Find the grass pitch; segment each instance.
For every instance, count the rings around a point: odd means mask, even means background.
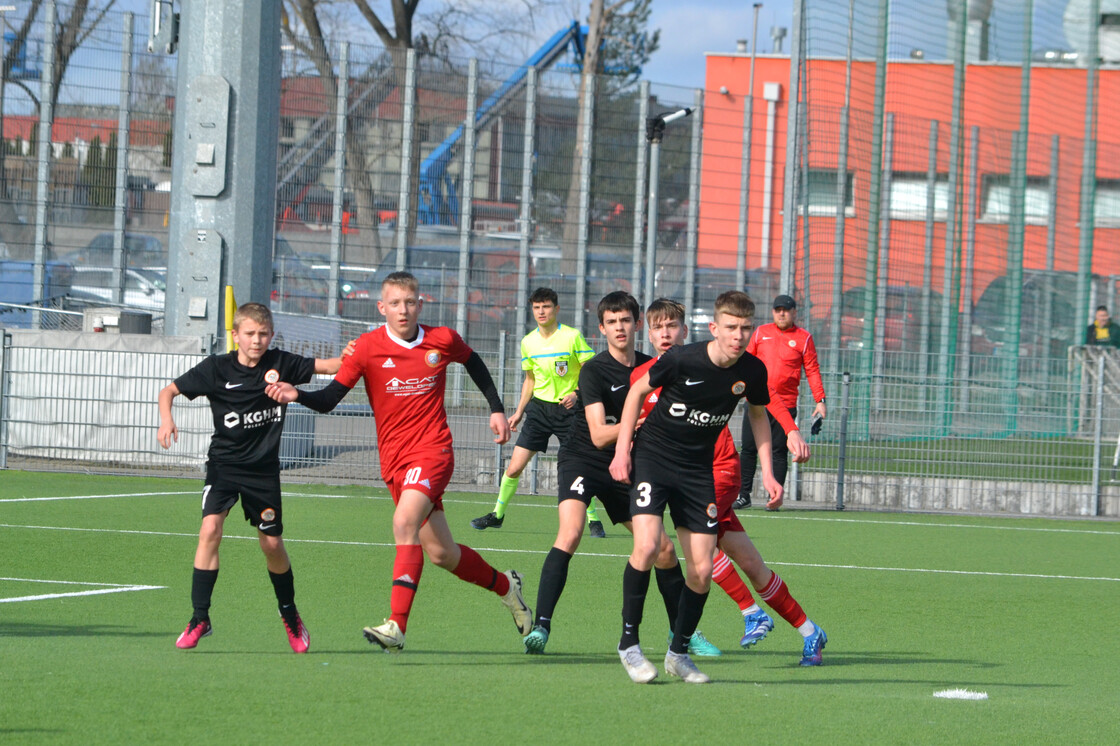
[[[607,540],[586,538],[572,565],[546,656],[526,657],[509,615],[496,597],[427,565],[402,655],[387,655],[364,641],[360,629],[387,616],[392,559],[391,502],[383,489],[308,485],[285,486],[286,539],[295,570],[297,602],[311,633],[311,653],[294,656],[287,643],[254,533],[235,510],[228,522],[212,613],[215,632],[192,651],[178,651],[173,642],[190,616],[191,563],[197,538],[201,481],[0,471],[0,655],[4,684],[0,704],[0,741],[11,743],[360,743],[588,743],[868,743],[1119,742],[1120,657],[1113,632],[1120,607],[1120,524],[1114,522],[784,510],[740,514],[763,555],[829,637],[822,668],[799,669],[801,637],[783,622],[755,649],[738,649],[742,626],[736,606],[714,585],[700,628],[725,654],[697,662],[715,683],[696,687],[662,676],[648,687],[631,684],[617,659],[621,574],[631,543],[622,528],[608,528]],[[556,532],[554,498],[519,495],[501,530],[473,531],[467,521],[491,509],[489,494],[448,494],[447,515],[457,539],[478,549],[494,566],[522,571],[531,606],[542,562]],[[659,669],[668,627],[659,595],[651,587],[642,642]],[[946,689],[986,693],[986,701],[935,698]]]

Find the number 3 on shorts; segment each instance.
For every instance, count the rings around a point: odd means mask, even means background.
[[[637,507],[647,507],[651,501],[651,486],[649,482],[643,482],[638,484],[636,488],[640,496],[636,502]]]
[[[422,471],[422,467],[418,466],[410,469],[406,472],[403,482],[404,485],[416,484],[419,483]]]

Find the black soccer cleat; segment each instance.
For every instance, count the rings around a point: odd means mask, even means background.
[[[483,530],[487,528],[501,528],[504,521],[504,517],[500,518],[493,511],[483,516],[475,519],[470,522],[472,527],[479,530]]]

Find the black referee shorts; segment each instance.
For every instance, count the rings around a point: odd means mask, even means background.
[[[568,409],[558,402],[547,402],[533,397],[527,405],[524,418],[520,426],[520,433],[515,445],[536,452],[547,452],[550,437],[555,434],[561,446],[565,444],[574,416],[574,409]]]

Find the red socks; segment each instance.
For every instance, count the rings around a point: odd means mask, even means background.
[[[393,571],[393,580],[390,601],[391,614],[390,619],[397,622],[402,632],[406,631],[408,618],[419,583],[424,563],[423,551],[421,545],[397,545]]]
[[[509,579],[504,573],[500,573],[491,566],[474,550],[464,545],[459,544],[461,555],[461,560],[452,572],[458,578],[492,591],[500,596],[504,596],[509,590]]]
[[[721,550],[715,555],[713,566],[713,579],[738,605],[741,611],[744,611],[755,603],[749,589],[733,566],[728,556]]]
[[[806,620],[806,615],[799,604],[789,593],[786,585],[775,572],[770,581],[760,593],[760,597],[776,612],[789,623],[796,628],[800,627]]]

